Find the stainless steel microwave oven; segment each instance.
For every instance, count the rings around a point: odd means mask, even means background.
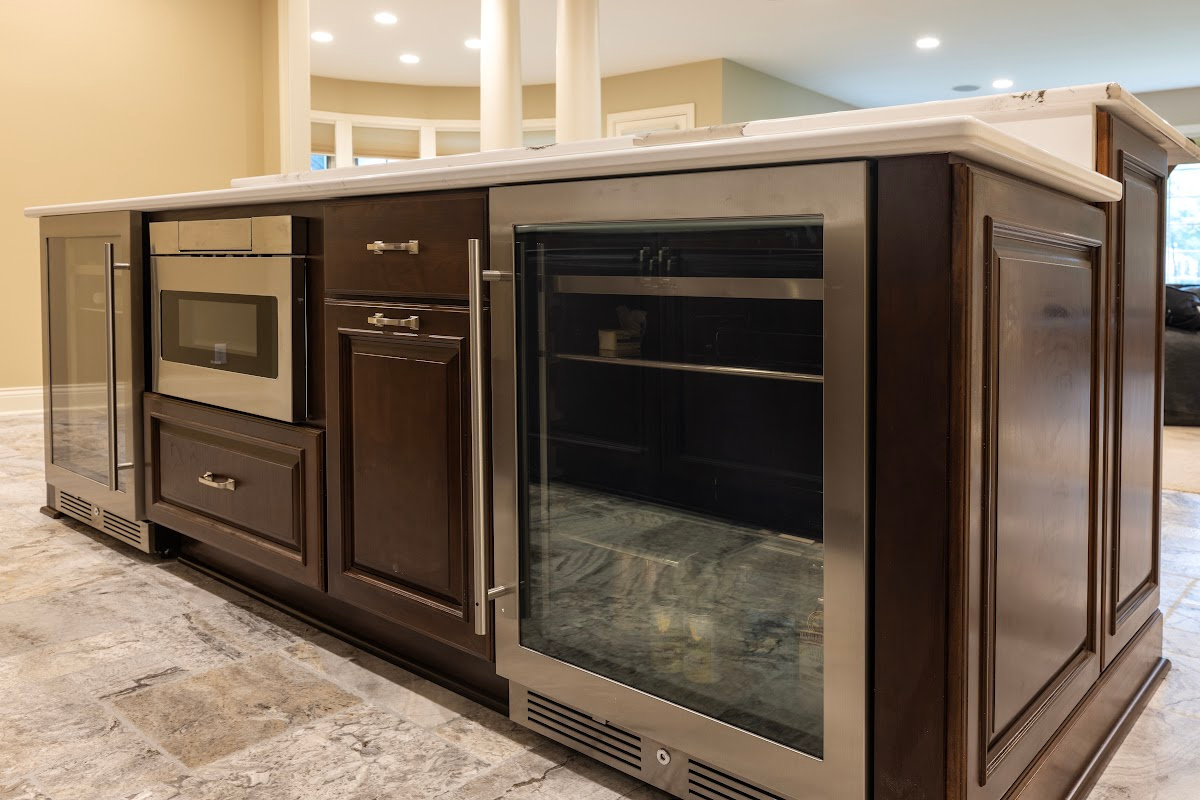
[[[307,410],[304,242],[306,229],[303,220],[285,216],[151,223],[152,283],[153,389],[163,394],[284,421],[304,420]]]

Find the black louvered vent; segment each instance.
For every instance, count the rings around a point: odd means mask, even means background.
[[[618,762],[626,768],[640,773],[642,741],[640,736],[616,726],[595,720],[586,714],[533,692],[528,692],[527,719],[533,728],[552,732],[571,741],[594,757],[604,760],[608,759]]]
[[[109,511],[103,511],[102,530],[119,539],[140,547],[145,544],[143,532],[139,525]]]
[[[90,503],[78,497],[65,492],[60,492],[60,510],[91,524],[94,515],[95,507]]]
[[[688,778],[689,797],[704,800],[786,800],[781,796],[754,786],[729,774],[693,760],[689,763]]]

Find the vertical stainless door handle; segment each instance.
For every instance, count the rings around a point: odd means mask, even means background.
[[[115,262],[114,243],[104,242],[106,349],[108,459],[108,489],[115,492],[118,488],[117,423],[117,387],[115,341],[116,337],[115,326]]]
[[[487,488],[487,443],[485,439],[485,348],[483,318],[483,275],[481,270],[480,239],[468,239],[469,299],[469,360],[470,378],[472,518],[474,553],[473,576],[473,597],[475,616],[475,634],[486,635],[490,610],[488,591],[489,585],[487,539],[490,500]]]

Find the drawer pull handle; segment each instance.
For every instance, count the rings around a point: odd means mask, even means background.
[[[211,472],[206,472],[198,478],[198,483],[214,488],[235,491],[237,482],[233,477],[220,477],[216,476]]]
[[[367,323],[379,327],[387,326],[407,328],[413,330],[419,330],[420,326],[420,319],[418,315],[413,315],[404,319],[398,319],[385,317],[382,313],[377,313],[372,316],[367,318]]]
[[[367,244],[367,250],[377,255],[381,255],[387,251],[402,251],[414,255],[419,253],[419,240],[410,240],[406,242],[384,242],[380,240],[375,241]]]

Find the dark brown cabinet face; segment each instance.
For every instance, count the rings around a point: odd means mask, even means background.
[[[273,422],[152,394],[144,395],[148,493],[147,516],[154,521],[316,589],[324,587],[322,477],[321,469],[323,433],[316,429]]]
[[[484,237],[486,197],[481,191],[428,195],[415,195],[328,206],[325,214],[326,290],[331,294],[410,298],[466,298],[468,294],[467,239]],[[406,249],[389,249],[376,253],[366,247],[375,242],[404,245]]]
[[[1156,610],[1159,602],[1159,516],[1162,346],[1163,326],[1163,254],[1166,158],[1161,148],[1122,122],[1104,113],[1100,114],[1100,171],[1123,183],[1124,201],[1109,206],[1110,274],[1109,335],[1112,371],[1110,433],[1111,471],[1110,524],[1107,532],[1103,602],[1104,629],[1103,652],[1105,666],[1112,661]]]
[[[970,430],[962,478],[971,488],[960,569],[966,591],[962,672],[966,706],[965,754],[967,798],[998,800],[1006,794],[1094,684],[1100,673],[1098,596],[1101,529],[1104,338],[1102,334],[1104,220],[1099,210],[1023,183],[959,165],[956,169],[958,203],[971,212],[956,232],[961,269],[970,271],[967,321],[972,357],[964,380],[969,392],[965,430]]]
[[[470,529],[468,310],[460,307],[405,305],[374,306],[330,301],[326,305],[329,422],[328,525],[329,593],[351,603],[475,654],[490,656],[490,638],[475,635],[470,577],[473,554]],[[389,318],[420,318],[418,332],[377,331],[366,319],[377,313]]]

